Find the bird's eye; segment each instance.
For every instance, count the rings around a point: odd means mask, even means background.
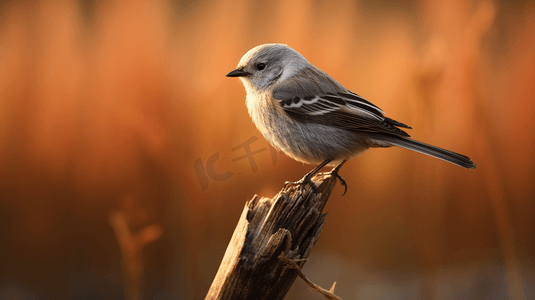
[[[267,66],[263,63],[260,63],[256,65],[257,70],[262,70]]]

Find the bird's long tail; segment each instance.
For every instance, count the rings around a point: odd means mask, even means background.
[[[475,169],[476,165],[473,163],[469,157],[444,149],[407,138],[395,136],[387,135],[381,135],[381,140],[387,142],[392,145],[404,148],[422,153],[436,158],[441,159],[468,169]]]

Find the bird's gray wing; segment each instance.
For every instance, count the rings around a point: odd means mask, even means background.
[[[272,93],[274,98],[280,101],[280,105],[289,116],[298,121],[303,122],[324,124],[355,132],[365,132],[386,133],[405,137],[409,136],[406,132],[396,127],[409,128],[409,126],[384,116],[384,112],[378,107],[354,93],[346,89],[332,78],[318,69],[304,69],[304,71],[274,86]]]

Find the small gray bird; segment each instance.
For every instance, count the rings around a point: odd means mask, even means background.
[[[347,190],[347,185],[337,171],[349,159],[358,155],[369,148],[397,146],[412,150],[438,158],[469,169],[476,167],[469,157],[410,139],[408,134],[399,128],[412,128],[404,124],[384,116],[384,112],[378,107],[347,89],[331,77],[311,64],[299,53],[286,45],[280,44],[264,44],[251,49],[241,59],[236,69],[225,76],[241,78],[246,90],[246,103],[250,116],[258,129],[272,146],[282,151],[295,160],[310,164],[319,165],[294,184],[310,183],[315,189],[314,183],[309,179],[325,165],[336,165],[333,171]]]

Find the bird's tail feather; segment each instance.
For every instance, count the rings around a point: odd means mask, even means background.
[[[423,143],[412,139],[395,136],[387,135],[382,135],[381,140],[389,143],[392,145],[404,148],[422,153],[436,158],[441,159],[468,169],[475,169],[476,165],[472,162],[470,158],[466,156],[447,150],[434,146]]]

